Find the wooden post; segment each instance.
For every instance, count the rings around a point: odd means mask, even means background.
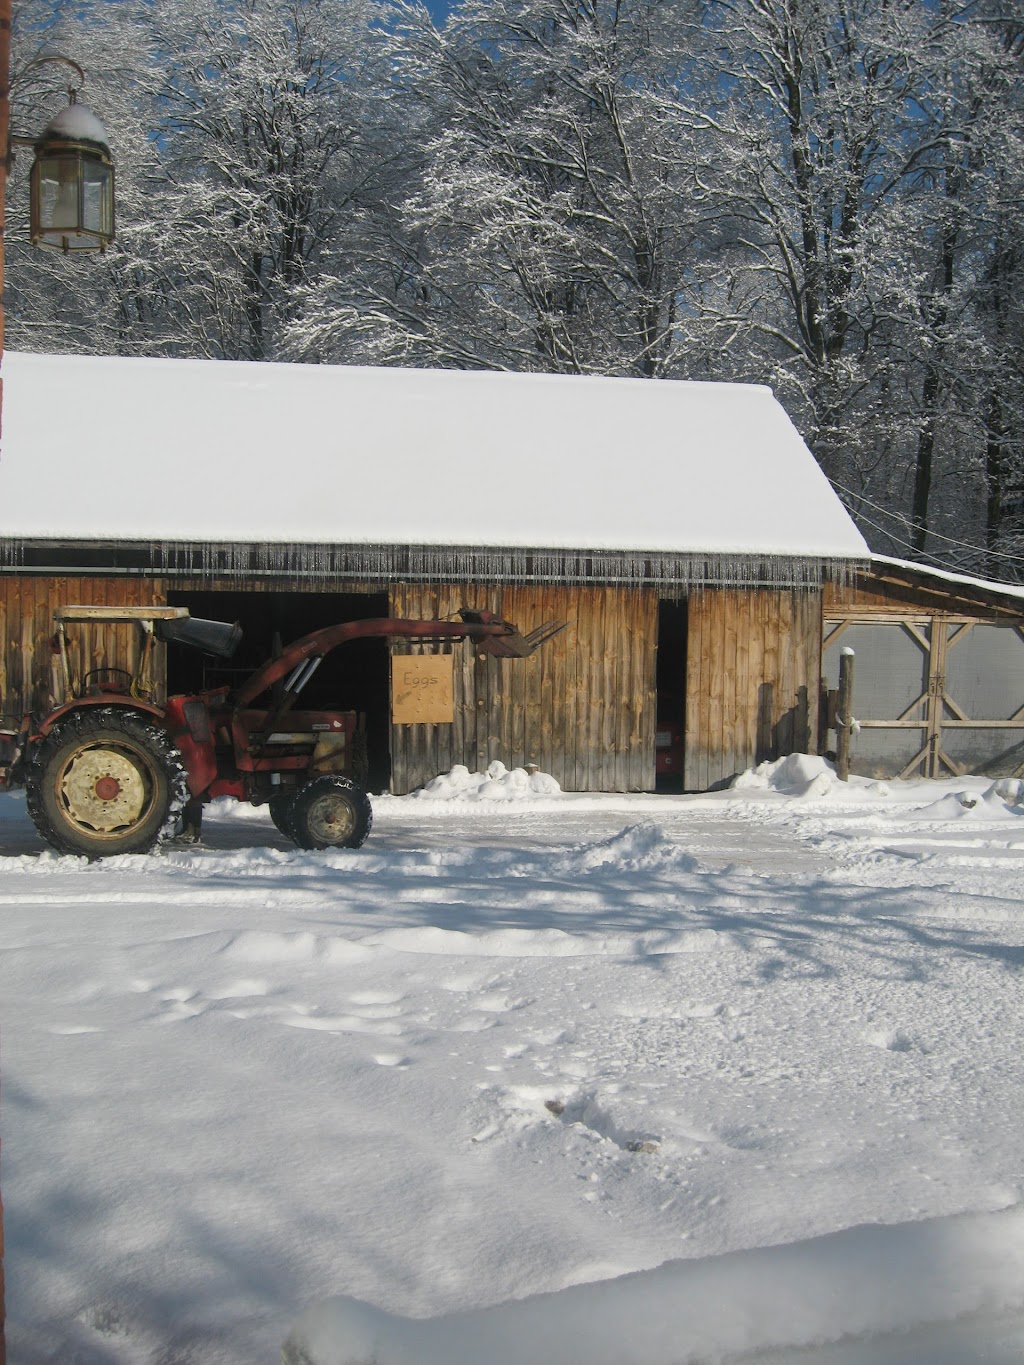
[[[839,669],[839,688],[836,723],[837,739],[837,775],[841,781],[849,781],[850,749],[853,721],[852,707],[854,670],[854,649],[845,646],[840,652]]]
[[[12,0],[0,0],[0,364],[2,364],[4,333],[4,314],[3,310],[5,202],[10,141],[10,64]],[[0,1196],[0,1365],[6,1365],[5,1304],[3,1216],[3,1204]],[[0,373],[0,431],[2,431],[2,393],[3,379]]]
[[[4,336],[3,292],[4,286],[4,246],[6,186],[9,172],[10,148],[10,65],[12,0],[0,0],[0,363],[2,363]],[[2,379],[0,379],[0,406],[2,406]]]

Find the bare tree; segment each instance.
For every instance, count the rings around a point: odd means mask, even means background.
[[[9,205],[9,343],[34,349],[496,368],[760,381],[773,385],[877,547],[929,555],[958,567],[1013,573],[1024,537],[1024,313],[1022,21],[1012,0],[473,0],[463,0],[440,29],[417,0],[82,0],[23,0],[17,10],[15,124],[39,129],[64,98],[51,69],[28,66],[42,45],[64,49],[89,68],[86,97],[107,123],[118,161],[118,243],[111,253],[84,264],[24,249],[18,230],[28,202],[15,177]]]
[[[440,31],[421,7],[399,6],[391,42],[397,89],[415,92],[423,149],[415,183],[405,195],[390,243],[392,288],[370,300],[362,313],[347,302],[333,312],[334,326],[374,327],[377,357],[407,362],[655,376],[670,371],[677,348],[678,296],[701,219],[695,172],[696,133],[678,92],[686,48],[681,39],[685,8],[644,0],[494,0],[463,5]],[[321,316],[333,308],[329,290],[315,300]]]
[[[366,115],[373,80],[369,6],[342,0],[252,0],[229,6],[214,0],[192,0],[156,17],[169,61],[156,101],[167,142],[160,207],[170,251],[182,240],[181,267],[175,289],[191,317],[205,319],[203,346],[218,354],[257,360],[272,357],[298,294],[335,236],[367,176],[367,163],[377,155]]]

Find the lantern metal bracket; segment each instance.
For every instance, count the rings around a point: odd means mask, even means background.
[[[23,76],[34,68],[48,64],[61,64],[69,67],[78,75],[78,84],[66,86],[69,104],[76,104],[78,91],[87,83],[84,69],[74,60],[60,54],[53,54],[38,57],[27,63],[18,76]],[[9,176],[15,163],[14,147],[34,147],[37,138],[8,133],[8,145],[5,152],[5,167]]]
[[[79,84],[74,87],[69,87],[69,96],[74,89],[75,94],[86,82],[86,77],[83,68],[75,61],[61,54],[54,53],[40,56],[27,63],[20,74],[24,74],[36,67],[48,64],[59,63],[72,68],[78,76]]]
[[[22,69],[22,78],[32,68],[55,63],[69,68],[77,79],[67,82],[68,105],[52,117],[41,134],[34,138],[16,136],[8,128],[7,147],[1,149],[8,174],[14,165],[14,146],[31,146],[35,151],[29,178],[30,196],[29,234],[32,245],[59,250],[66,254],[83,251],[105,251],[114,239],[114,167],[106,131],[91,109],[77,102],[78,92],[86,81],[84,69],[75,61],[60,54],[48,54],[35,58]]]

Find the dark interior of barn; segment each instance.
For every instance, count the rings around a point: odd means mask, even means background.
[[[235,687],[284,646],[320,628],[345,622],[389,616],[387,593],[333,593],[184,591],[168,593],[169,605],[186,607],[194,618],[238,622],[244,631],[241,644],[231,660],[216,659],[191,649],[169,645],[167,651],[167,681],[169,694],[190,692],[227,685]],[[375,792],[386,790],[390,780],[390,719],[388,649],[384,639],[367,639],[344,644],[328,655],[302,694],[302,704],[312,709],[351,710],[365,715],[369,761],[368,787]]]

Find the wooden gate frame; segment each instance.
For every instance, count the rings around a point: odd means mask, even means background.
[[[902,627],[922,649],[928,661],[927,688],[894,720],[856,720],[860,728],[894,729],[911,728],[925,731],[925,744],[898,775],[898,781],[908,778],[923,765],[920,775],[929,778],[943,777],[943,765],[951,776],[963,776],[969,768],[948,757],[942,746],[943,731],[954,729],[1019,729],[1024,739],[1024,704],[1007,720],[971,719],[946,690],[946,666],[949,652],[966,639],[975,626],[998,624],[1013,630],[1024,641],[1024,627],[1019,623],[1003,623],[985,619],[943,615],[927,616],[871,613],[825,620],[822,651],[836,641],[852,625],[890,625]],[[916,719],[907,719],[923,703],[924,715]],[[1024,776],[1023,760],[1012,775]],[[953,714],[954,720],[944,717],[944,706]],[[856,689],[854,685],[854,707],[856,711]]]

